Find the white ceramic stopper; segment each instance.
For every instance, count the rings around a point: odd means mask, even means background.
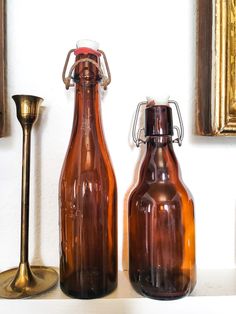
[[[165,95],[160,95],[160,96],[155,98],[153,97],[146,97],[148,102],[149,102],[153,101],[155,104],[156,105],[168,105],[169,96]]]
[[[94,50],[98,50],[99,48],[99,43],[95,41],[87,39],[83,39],[78,41],[77,42],[76,44],[77,48],[83,48],[81,47],[86,48],[84,47],[89,48],[90,48]]]

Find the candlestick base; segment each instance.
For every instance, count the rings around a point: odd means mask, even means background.
[[[52,288],[56,284],[58,279],[58,275],[56,271],[52,268],[43,266],[30,266],[27,264],[19,264],[21,265],[17,268],[10,269],[1,273],[0,274],[0,297],[10,299],[14,299],[27,298],[35,295],[40,294]]]

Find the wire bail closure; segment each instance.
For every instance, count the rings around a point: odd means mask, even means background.
[[[101,50],[97,50],[98,52],[102,54],[105,66],[106,72],[106,74],[103,67],[104,66],[98,64],[97,62],[90,58],[84,58],[80,59],[73,64],[70,69],[67,76],[66,77],[66,73],[68,65],[71,55],[77,49],[72,49],[68,52],[63,69],[62,75],[62,79],[65,85],[66,89],[70,89],[69,88],[74,86],[75,84],[70,82],[73,79],[72,74],[75,68],[79,63],[84,62],[89,62],[95,65],[97,68],[101,77],[101,86],[102,86],[104,90],[106,90],[111,81],[111,75],[107,59],[105,53]]]
[[[139,147],[142,143],[144,144],[148,141],[145,139],[141,138],[141,134],[145,131],[144,127],[140,128],[137,131],[137,125],[140,111],[141,107],[145,105],[145,107],[148,103],[147,101],[143,101],[143,102],[138,103],[135,114],[134,119],[132,131],[132,137],[136,147]],[[173,129],[176,130],[177,136],[172,142],[174,143],[178,143],[179,147],[180,145],[181,147],[184,136],[184,129],[183,122],[181,114],[179,107],[178,102],[174,100],[170,100],[169,99],[168,104],[174,104],[175,106],[179,121],[179,126],[173,126]]]

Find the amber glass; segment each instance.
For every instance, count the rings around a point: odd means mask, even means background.
[[[182,181],[179,172],[178,164],[173,149],[171,136],[153,136],[148,139],[146,155],[142,164],[138,184],[130,196],[129,203],[129,272],[130,280],[134,288],[137,292],[150,298],[168,300],[182,297],[190,293],[195,285],[195,240],[194,217],[193,201]]]
[[[75,68],[75,79],[76,85],[74,119],[69,146],[61,174],[59,191],[60,213],[60,285],[64,293],[70,296],[84,299],[101,297],[113,291],[117,285],[117,198],[116,181],[103,135],[100,114],[99,78],[97,68],[89,62],[82,62]],[[95,55],[80,55],[77,59],[86,57],[96,59]]]

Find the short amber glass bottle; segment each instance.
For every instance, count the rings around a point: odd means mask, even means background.
[[[149,102],[145,110],[145,134],[147,138],[147,147],[146,154],[141,167],[138,184],[131,194],[129,200],[129,275],[132,285],[137,292],[150,298],[167,300],[179,298],[189,294],[193,290],[196,281],[195,256],[195,240],[194,211],[192,198],[182,181],[176,157],[172,145],[173,139],[172,110],[169,105],[157,105],[153,102]]]
[[[101,297],[113,291],[117,285],[117,192],[115,176],[110,160],[103,133],[100,112],[100,84],[101,80],[100,61],[100,52],[89,47],[80,47],[74,51],[76,55],[76,61],[74,65],[75,101],[74,119],[70,141],[61,174],[59,192],[60,214],[60,286],[64,293],[72,297],[86,299]]]

